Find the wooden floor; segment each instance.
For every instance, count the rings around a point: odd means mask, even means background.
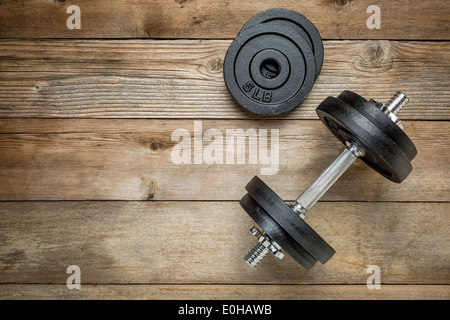
[[[81,30],[69,30],[66,26],[68,1],[15,1],[7,0],[0,2],[0,299],[394,299],[450,299],[450,18],[449,1],[415,0],[405,2],[377,1],[382,16],[381,30],[368,30],[366,9],[374,1],[274,0],[246,3],[235,0],[215,2],[204,0],[105,1],[75,1],[81,9]],[[201,120],[202,130],[215,129],[224,134],[227,129],[279,129],[279,168],[275,175],[261,176],[283,198],[292,202],[343,148],[316,117],[315,107],[328,96],[335,96],[347,88],[367,97],[386,102],[394,91],[403,90],[411,99],[400,115],[406,131],[418,148],[411,176],[400,185],[389,182],[358,160],[307,215],[307,222],[338,251],[329,262],[306,271],[290,258],[267,257],[253,270],[242,259],[256,242],[249,230],[254,224],[238,204],[246,183],[268,165],[248,164],[174,164],[170,155],[177,142],[170,138],[176,129],[185,129],[192,133]],[[242,25],[256,13],[276,6],[298,10],[313,21],[324,39],[325,57],[323,68],[307,100],[292,113],[268,119],[245,112],[235,104],[225,88],[222,69],[225,52]],[[74,264],[81,268],[81,290],[68,290],[66,268]],[[369,265],[379,265],[381,272],[381,289],[369,290],[366,285]]]

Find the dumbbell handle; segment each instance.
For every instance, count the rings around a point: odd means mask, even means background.
[[[291,208],[297,214],[303,219],[305,212],[309,210],[326,192],[337,180],[351,165],[358,157],[364,156],[364,152],[354,143],[349,144],[316,179],[297,199],[295,203]]]
[[[347,146],[335,159],[320,175],[297,199],[295,203],[291,208],[294,212],[304,219],[306,213],[324,194],[348,168],[358,157],[364,156],[364,152],[357,144],[347,142]],[[397,112],[410,100],[401,92],[396,92],[386,105],[376,103],[376,101],[372,100],[370,101],[373,103],[389,116],[391,120],[402,128],[400,121],[396,116]]]

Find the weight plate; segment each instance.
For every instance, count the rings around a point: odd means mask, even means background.
[[[288,23],[281,26],[284,28],[291,28],[303,36],[311,47],[315,57],[316,71],[316,78],[319,74],[323,63],[324,53],[322,40],[317,29],[310,20],[298,12],[286,9],[277,8],[275,9],[271,9],[260,13],[251,18],[242,28],[240,32],[242,32],[256,25],[263,23],[277,24],[281,22],[286,22]]]
[[[232,43],[227,52],[224,63],[224,76],[227,87],[230,93],[240,105],[249,110],[258,114],[273,115],[288,112],[300,104],[307,96],[311,90],[315,79],[315,60],[311,49],[305,39],[293,30],[261,24],[242,32]]]
[[[344,90],[337,98],[351,105],[372,122],[395,142],[402,150],[411,162],[413,160],[417,153],[416,147],[403,130],[397,125],[385,114],[376,106],[359,95],[351,91]]]
[[[260,205],[272,218],[282,228],[300,245],[316,259],[322,263],[326,263],[334,254],[335,250],[330,246],[302,219],[295,214],[289,206],[258,177],[256,175],[247,185],[245,188],[258,205]]]
[[[369,115],[364,115],[351,105],[341,100],[332,97],[328,97],[317,107],[316,112],[319,117],[333,134],[345,144],[347,141],[354,142],[364,150],[365,154],[362,160],[376,171],[391,181],[398,183],[402,182],[412,171],[412,167],[409,159],[398,145],[376,125],[376,121]]]
[[[241,206],[248,214],[264,231],[271,239],[281,246],[282,249],[306,269],[310,269],[315,264],[316,260],[287,233],[267,214],[267,212],[258,205],[248,193],[240,201]]]

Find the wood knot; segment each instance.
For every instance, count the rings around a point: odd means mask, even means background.
[[[383,72],[391,69],[393,64],[393,60],[391,54],[390,45],[388,41],[380,41],[374,42],[370,41],[367,45],[366,43],[362,50],[362,54],[358,55],[354,62],[355,67],[360,70],[366,71],[368,70],[372,71]]]
[[[179,3],[179,8],[182,8],[180,9],[184,8],[184,4],[189,0],[174,0],[178,5]]]
[[[202,23],[202,19],[201,21],[197,16],[192,16],[193,24],[195,25],[199,25]]]
[[[138,139],[138,143],[143,147],[149,150],[153,153],[158,153],[170,147],[168,144],[159,139],[152,138],[148,137],[139,137]]]
[[[150,150],[157,152],[159,152],[163,147],[164,146],[162,142],[158,141],[154,140],[156,141],[151,142],[150,145]]]
[[[222,72],[223,68],[223,62],[221,58],[220,57],[216,57],[210,60],[206,63],[206,67],[207,71],[213,73],[218,72]]]
[[[149,178],[142,177],[141,179],[143,188],[145,192],[144,195],[144,200],[155,200],[156,195],[159,191],[160,190],[159,185],[157,180]]]
[[[343,6],[349,3],[349,0],[335,0],[335,4],[339,6]]]

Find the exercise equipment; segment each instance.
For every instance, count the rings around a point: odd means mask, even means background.
[[[346,146],[343,150],[308,188],[298,197],[294,205],[289,206],[258,177],[254,177],[245,187],[248,193],[240,200],[240,205],[260,227],[262,231],[256,228],[252,228],[252,233],[258,238],[259,244],[244,258],[250,266],[256,266],[263,257],[269,252],[281,259],[284,255],[283,250],[307,269],[311,268],[317,260],[323,263],[327,262],[335,252],[304,220],[305,214],[349,167],[356,159],[360,158],[373,169],[389,180],[400,184],[412,171],[411,161],[416,157],[417,151],[413,143],[403,131],[401,123],[396,114],[408,102],[408,98],[401,92],[397,92],[386,105],[372,100],[367,100],[352,91],[343,91],[337,98],[329,97],[322,102],[316,109],[318,116],[329,130]]]

